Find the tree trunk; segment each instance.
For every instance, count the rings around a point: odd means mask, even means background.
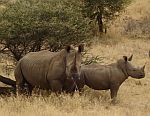
[[[103,24],[102,17],[102,13],[98,13],[97,18],[99,30],[99,32],[102,32],[103,34]]]

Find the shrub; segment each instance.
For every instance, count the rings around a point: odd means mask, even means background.
[[[6,49],[8,54],[10,51],[16,60],[18,60],[25,54],[32,51],[40,51],[38,50],[49,48],[51,52],[52,51],[57,51],[67,44],[77,44],[82,42],[87,41],[88,36],[90,35],[89,32],[90,28],[88,24],[89,21],[88,18],[83,17],[81,10],[82,10],[82,4],[80,1],[62,0],[17,0],[17,1],[7,5],[6,8],[1,11],[0,18],[0,41],[2,46],[1,48],[1,52],[6,53]]]

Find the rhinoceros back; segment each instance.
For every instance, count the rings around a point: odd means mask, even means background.
[[[110,71],[110,66],[103,65],[97,64],[90,64],[92,65],[83,66],[81,70],[81,78],[84,78],[85,80],[85,84],[91,88],[95,89],[96,90],[104,90],[109,88]]]
[[[15,74],[16,80],[16,82],[18,78],[20,82],[20,79],[24,78],[26,81],[34,86],[38,86],[42,88],[48,88],[48,86],[46,76],[48,72],[49,65],[51,61],[52,58],[54,57],[55,53],[50,52],[46,50],[38,52],[32,52],[23,57],[19,62],[16,68]],[[19,76],[21,77],[18,77]]]

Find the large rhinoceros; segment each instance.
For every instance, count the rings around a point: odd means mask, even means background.
[[[130,61],[132,60],[132,56],[129,58],[126,57],[128,56],[123,56],[123,59],[119,59],[116,63],[113,63],[108,65],[92,64],[83,66],[82,65],[81,72],[80,80],[78,80],[77,85],[78,85],[78,89],[81,91],[82,87],[83,89],[84,85],[86,85],[91,88],[95,90],[106,90],[110,89],[112,101],[113,100],[114,102],[117,96],[117,93],[121,84],[130,76],[134,78],[140,79],[145,77],[145,73],[144,71],[145,65],[141,68],[136,68],[131,65]]]
[[[22,91],[24,88],[24,83],[27,83],[28,85],[28,91],[30,95],[32,92],[33,87],[37,87],[39,88],[51,90],[55,92],[61,92],[63,85],[64,82],[66,78],[72,78],[76,80],[75,78],[79,78],[80,77],[81,53],[83,49],[83,45],[79,45],[78,50],[73,49],[69,46],[59,52],[51,52],[47,50],[45,50],[37,52],[31,52],[26,55],[21,59],[20,60],[17,65],[14,73],[15,75],[17,90],[19,94],[23,92]]]

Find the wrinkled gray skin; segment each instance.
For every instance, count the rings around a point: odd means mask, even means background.
[[[120,59],[115,63],[107,65],[94,64],[83,66],[81,69],[81,74],[80,78],[81,78],[78,82],[78,84],[77,84],[80,91],[84,86],[85,85],[86,85],[91,88],[95,90],[106,90],[110,89],[111,98],[115,101],[116,97],[117,97],[117,93],[121,84],[130,76],[137,79],[140,79],[145,77],[145,73],[144,70],[145,66],[144,66],[141,68],[136,68],[131,65],[130,61],[132,60],[132,55],[129,59],[125,56],[123,56],[123,59]]]
[[[62,91],[63,84],[67,77],[68,78],[74,78],[72,79],[78,78],[80,77],[80,73],[81,57],[81,53],[83,49],[83,47],[81,44],[78,48],[78,50],[73,49],[69,46],[59,52],[51,52],[47,50],[37,52],[33,52],[29,53],[22,58],[18,63],[16,67],[15,72],[16,85],[18,93],[19,94],[23,93],[24,85],[26,82],[28,85],[28,91],[30,95],[32,92],[33,87],[36,87],[48,90],[51,90],[57,93]]]

